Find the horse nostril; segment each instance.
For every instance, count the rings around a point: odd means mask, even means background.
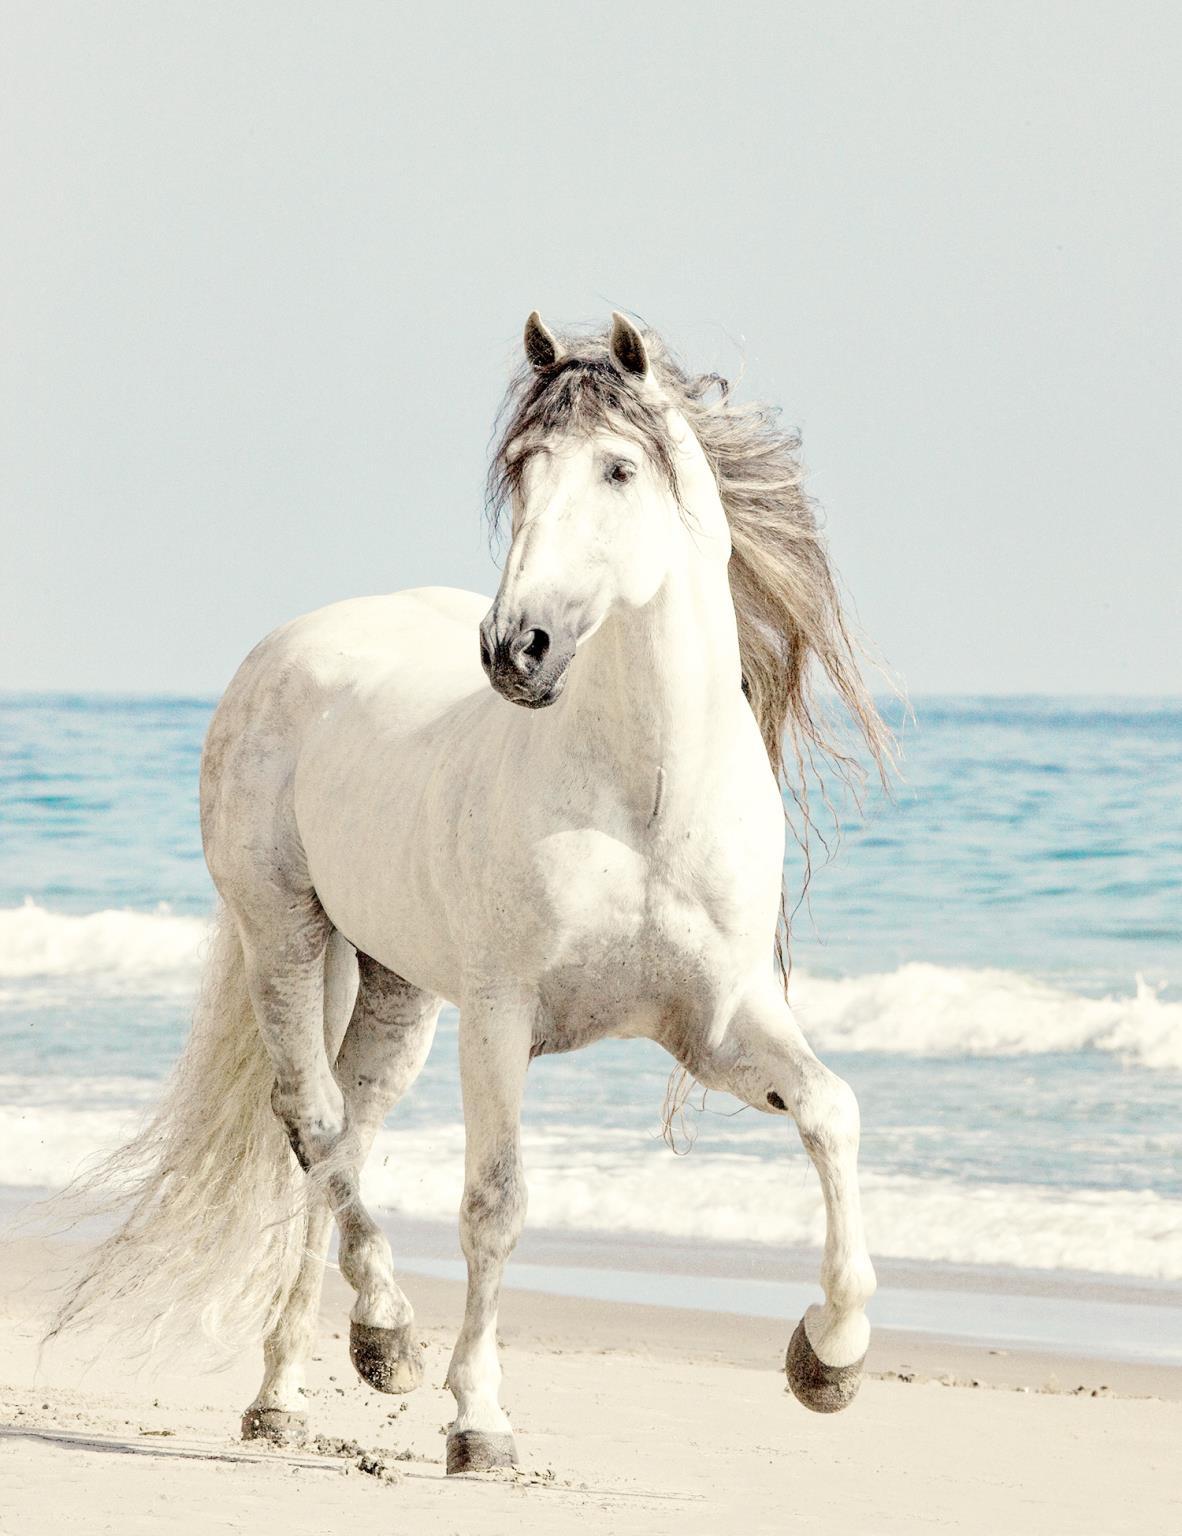
[[[493,657],[491,647],[485,632],[481,630],[479,640],[481,662],[486,673],[491,673]]]
[[[514,647],[514,662],[521,672],[532,672],[542,664],[551,646],[550,636],[544,629],[534,628],[525,632]]]

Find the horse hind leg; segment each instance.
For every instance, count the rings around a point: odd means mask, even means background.
[[[297,1446],[307,1441],[308,1421],[304,1406],[304,1372],[314,1341],[333,1215],[324,1195],[313,1195],[305,1219],[305,1252],[302,1266],[277,1321],[264,1342],[264,1380],[254,1401],[242,1417],[241,1433],[244,1440],[265,1440],[277,1445]]]
[[[276,1073],[272,1105],[309,1180],[306,1260],[275,1332],[267,1366],[273,1390],[246,1413],[242,1429],[250,1438],[299,1438],[296,1364],[310,1346],[332,1215],[341,1235],[341,1269],[358,1294],[353,1311],[354,1335],[368,1340],[366,1380],[386,1391],[409,1391],[421,1378],[421,1366],[409,1337],[414,1314],[394,1279],[388,1242],[360,1201],[359,1172],[381,1120],[420,1070],[430,1045],[440,1004],[359,954],[357,996],[333,1072],[325,1036],[325,952],[332,929],[321,912],[279,938],[244,933],[248,983],[256,1017]],[[387,1333],[367,1337],[365,1330],[386,1329]]]
[[[413,1390],[422,1380],[422,1360],[413,1333],[413,1310],[396,1282],[389,1242],[360,1200],[359,1173],[381,1122],[418,1076],[431,1048],[441,1000],[414,987],[363,954],[357,955],[360,981],[356,1006],[336,1064],[336,1077],[345,1099],[349,1142],[349,1162],[329,1175],[327,1187],[341,1233],[340,1268],[357,1293],[351,1316],[350,1355],[357,1373],[378,1391],[397,1393]]]
[[[304,1392],[306,1363],[314,1343],[332,1222],[332,1211],[323,1192],[310,1193],[305,1220],[304,1259],[276,1323],[264,1341],[264,1377],[257,1396],[242,1418],[242,1437],[247,1440],[260,1439],[279,1445],[303,1445],[308,1431]],[[337,932],[328,941],[324,964],[324,1041],[327,1057],[335,1062],[353,1010],[358,987],[358,967],[352,946]]]

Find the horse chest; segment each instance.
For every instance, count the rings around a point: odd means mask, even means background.
[[[747,904],[723,857],[704,847],[672,860],[652,850],[586,841],[578,850],[567,848],[550,869],[539,909],[544,917],[535,934],[537,969],[544,1019],[538,1050],[566,1050],[607,1035],[659,1033],[659,1020],[672,1013],[709,1013],[735,973],[750,966]]]

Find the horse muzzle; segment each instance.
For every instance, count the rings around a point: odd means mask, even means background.
[[[525,620],[507,624],[500,618],[495,607],[480,625],[480,651],[482,664],[493,688],[509,701],[527,708],[544,708],[555,702],[565,686],[569,665],[576,649],[573,637],[548,623]]]

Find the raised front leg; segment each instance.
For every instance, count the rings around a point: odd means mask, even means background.
[[[825,1302],[809,1307],[789,1345],[785,1366],[792,1391],[809,1409],[831,1413],[847,1406],[859,1388],[870,1332],[865,1306],[877,1286],[865,1239],[856,1168],[860,1126],[857,1103],[851,1088],[816,1058],[779,993],[771,985],[742,1004],[716,1052],[700,1075],[711,1086],[724,1088],[760,1110],[791,1115],[820,1179],[828,1223],[821,1274]]]
[[[516,1464],[516,1450],[509,1421],[499,1402],[501,1375],[496,1342],[496,1325],[503,1269],[522,1229],[527,1204],[520,1149],[520,1115],[524,1081],[529,1061],[536,1004],[534,998],[501,994],[468,1000],[462,1010],[459,1045],[466,1132],[465,1186],[460,1215],[460,1236],[469,1271],[464,1321],[448,1371],[448,1383],[458,1407],[447,1441],[447,1472],[451,1474]]]

